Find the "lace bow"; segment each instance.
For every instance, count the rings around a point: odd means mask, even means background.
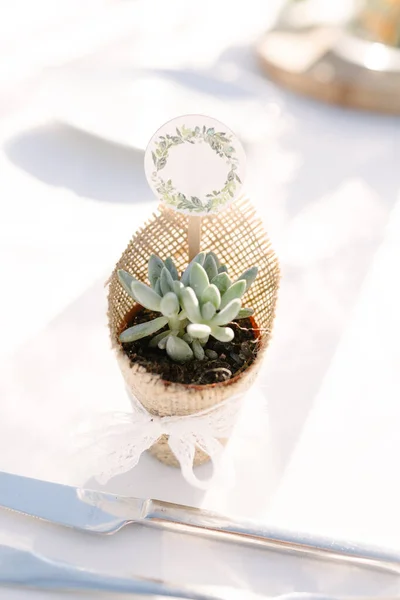
[[[102,485],[116,475],[124,473],[136,466],[143,452],[147,450],[164,434],[168,436],[168,444],[178,461],[184,478],[191,485],[204,490],[209,488],[212,482],[221,477],[232,478],[232,469],[225,463],[222,469],[221,456],[224,448],[219,439],[226,437],[231,433],[239,408],[242,394],[234,396],[210,409],[186,416],[158,417],[149,413],[135,398],[131,397],[132,413],[108,413],[100,415],[89,428],[89,432],[84,435],[80,434],[79,450],[95,450],[95,465],[101,464],[101,471],[92,473]],[[196,446],[209,455],[213,465],[213,476],[207,480],[201,480],[193,473],[193,464]]]

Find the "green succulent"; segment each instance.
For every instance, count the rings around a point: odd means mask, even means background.
[[[214,252],[201,252],[190,263],[180,278],[172,257],[163,261],[155,255],[150,256],[148,267],[149,286],[137,280],[124,270],[118,270],[118,278],[125,291],[138,303],[149,310],[160,313],[159,317],[147,322],[132,326],[121,333],[119,340],[124,343],[135,341],[154,334],[166,327],[168,328],[150,339],[150,346],[165,349],[171,359],[178,362],[185,362],[194,358],[202,360],[210,354],[205,348],[210,336],[222,342],[230,342],[234,337],[234,330],[228,326],[231,321],[252,316],[253,310],[249,308],[242,308],[242,297],[254,281],[258,271],[257,267],[248,268],[237,280],[232,282],[229,276],[227,267],[221,264]]]

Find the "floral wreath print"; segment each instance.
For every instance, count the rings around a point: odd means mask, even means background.
[[[234,198],[238,183],[242,183],[237,173],[238,165],[238,159],[235,155],[235,149],[232,144],[232,139],[230,135],[224,132],[217,132],[214,127],[198,126],[191,129],[182,124],[181,128],[176,127],[176,135],[160,135],[154,146],[152,153],[152,158],[155,169],[151,177],[157,191],[167,205],[192,213],[205,213],[218,211],[220,207],[228,203]],[[205,204],[196,196],[187,196],[175,188],[171,179],[165,181],[160,173],[167,165],[170,149],[183,143],[207,143],[218,156],[225,159],[228,169],[226,180],[223,187],[219,190],[214,190],[206,195],[207,200]]]

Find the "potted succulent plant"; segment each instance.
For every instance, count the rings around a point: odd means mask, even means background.
[[[112,344],[129,393],[151,414],[158,416],[187,416],[218,405],[233,396],[241,395],[252,385],[261,365],[261,358],[270,338],[279,281],[279,266],[265,233],[254,217],[254,211],[247,201],[218,217],[218,227],[208,228],[203,238],[214,237],[217,252],[226,259],[222,262],[214,251],[201,252],[185,267],[180,236],[171,244],[168,240],[168,232],[187,229],[186,218],[162,207],[160,213],[134,236],[111,276],[109,295],[109,322]],[[163,462],[175,466],[179,465],[168,444],[167,436],[162,435],[149,451]],[[244,239],[248,241],[248,258],[258,260],[259,265],[246,264],[246,256],[238,252]],[[208,455],[198,447],[193,464],[200,464],[208,459]],[[164,246],[171,248],[174,258],[156,256]],[[227,256],[232,256],[230,265],[225,265]],[[224,232],[229,222],[231,229]],[[144,256],[150,250],[150,256]]]
[[[136,464],[136,459],[146,448],[164,463],[182,466],[183,454],[188,459],[185,464],[198,464],[221,452],[220,440],[227,437],[242,395],[252,383],[261,365],[261,358],[270,338],[279,282],[279,265],[264,229],[249,201],[238,198],[245,174],[245,154],[240,142],[231,130],[213,118],[202,115],[182,115],[163,125],[151,138],[145,154],[145,173],[151,188],[160,201],[159,211],[132,238],[113,271],[109,282],[108,313],[111,341],[132,402],[135,431],[118,455],[136,456],[124,463]],[[213,415],[207,425],[212,434],[201,433],[199,419]],[[186,427],[186,435],[176,433]],[[217,422],[224,422],[224,427],[217,428]]]
[[[259,347],[259,337],[256,323],[252,319],[253,309],[242,307],[242,298],[255,280],[259,269],[255,266],[250,267],[233,282],[229,276],[227,266],[222,264],[214,252],[200,252],[190,263],[180,277],[172,258],[168,257],[165,261],[153,254],[148,261],[148,277],[150,285],[136,279],[124,269],[118,269],[117,274],[120,284],[135,303],[133,310],[128,314],[119,337],[122,352],[129,360],[132,367],[142,366],[144,371],[136,372],[134,384],[130,386],[137,399],[146,404],[149,395],[147,385],[141,386],[140,379],[148,381],[150,373],[162,381],[165,387],[163,397],[173,383],[188,397],[193,394],[201,400],[205,390],[214,397],[216,403],[243,388],[247,380],[245,372],[256,360]],[[173,454],[165,446],[165,440],[161,440],[152,448],[157,457],[169,464],[176,464]],[[197,464],[207,459],[207,455],[199,452],[195,460]],[[161,396],[160,405],[165,400]]]

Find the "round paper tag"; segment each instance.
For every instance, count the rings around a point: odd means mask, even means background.
[[[199,216],[220,211],[236,199],[243,185],[245,166],[245,155],[243,147],[233,132],[220,122],[210,117],[199,115],[184,115],[167,122],[151,138],[145,153],[145,173],[150,186],[159,199],[172,208],[180,212]]]

